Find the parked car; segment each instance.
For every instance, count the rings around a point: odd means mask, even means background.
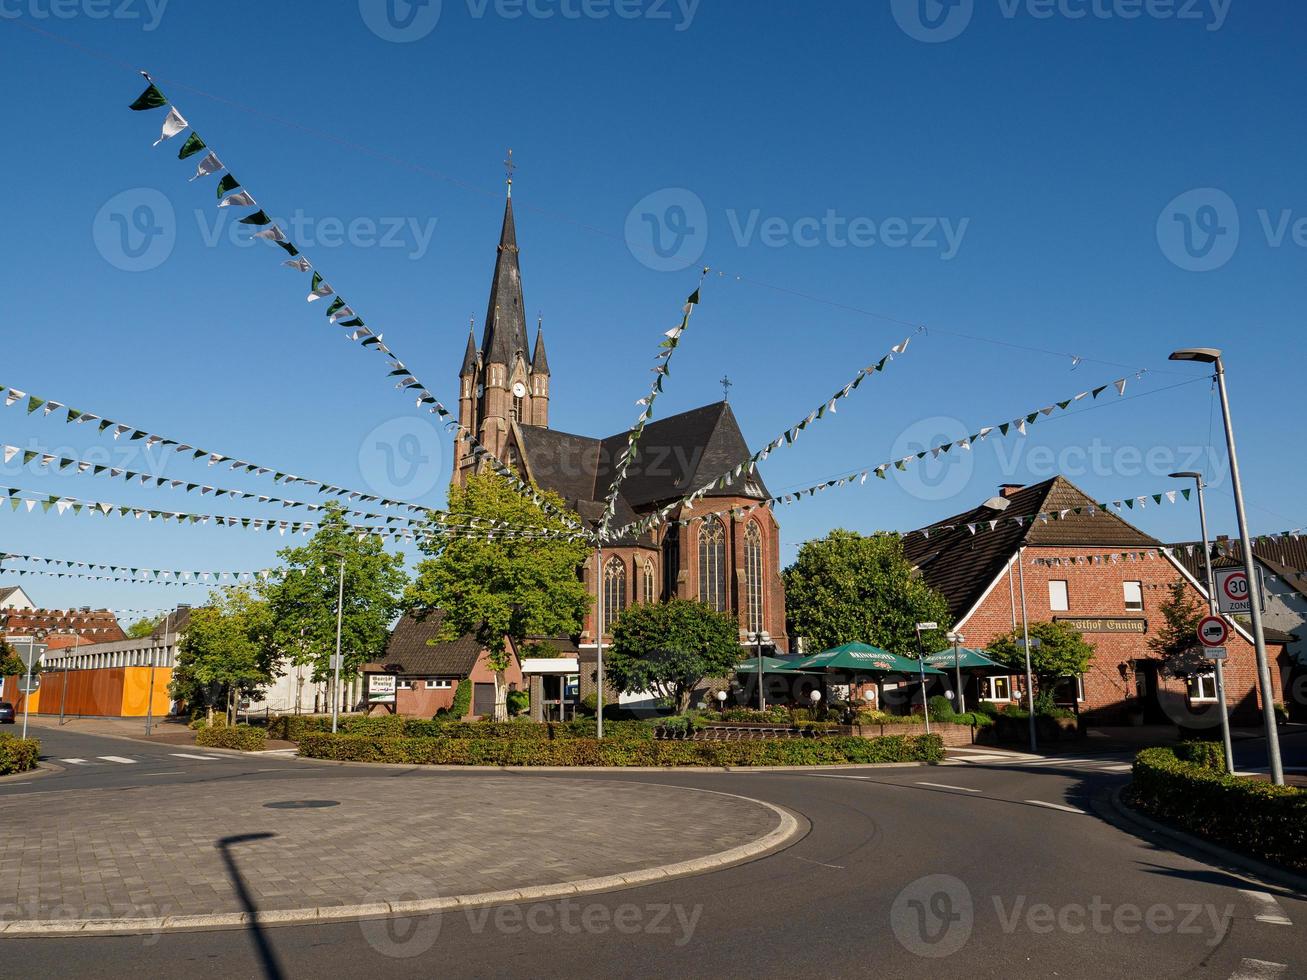
[[[16,720],[15,710],[12,704],[7,702],[0,702],[0,724],[14,724]]]

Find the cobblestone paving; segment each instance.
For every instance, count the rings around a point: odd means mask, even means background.
[[[65,792],[0,802],[0,921],[64,918],[130,918],[243,911],[228,858],[260,911],[459,895],[617,874],[704,856],[756,840],[777,826],[776,813],[750,801],[667,786],[535,776],[530,778],[452,773],[388,779],[332,776]],[[264,804],[291,801],[335,801],[335,806],[273,810]]]

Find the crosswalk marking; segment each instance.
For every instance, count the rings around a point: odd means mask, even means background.
[[[1230,976],[1230,980],[1275,980],[1286,975],[1289,965],[1251,958],[1243,958],[1236,972]]]
[[[1240,891],[1257,905],[1258,909],[1255,915],[1255,919],[1260,922],[1279,925],[1291,926],[1292,922],[1285,913],[1273,895],[1268,892],[1248,889],[1240,889]]]
[[[1077,808],[1065,805],[1036,800],[1026,800],[1025,803],[1038,806],[1076,814],[1084,815],[1085,811]]]
[[[118,756],[107,755],[98,757],[100,759],[106,761],[122,764],[135,764],[136,760],[129,758]]]
[[[85,759],[77,758],[66,758],[59,761],[70,764],[83,765],[89,764]]]
[[[209,761],[220,761],[223,757],[212,756],[184,753],[171,753],[172,756],[179,758]]]

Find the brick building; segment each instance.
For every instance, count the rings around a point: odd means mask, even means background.
[[[1186,678],[1168,677],[1148,643],[1161,621],[1161,608],[1176,580],[1183,581],[1194,597],[1206,603],[1206,594],[1196,578],[1155,539],[1099,505],[1062,476],[1028,486],[1009,486],[976,508],[905,535],[905,551],[926,582],[946,597],[958,632],[964,634],[966,646],[979,648],[1021,626],[1022,576],[1028,622],[1068,621],[1096,648],[1089,670],[1079,678],[1068,678],[1059,690],[1060,699],[1096,723],[1171,723],[1198,728],[1218,725],[1214,674],[1207,673]],[[1225,668],[1226,698],[1233,721],[1253,725],[1260,721],[1254,647],[1246,629],[1233,623]],[[1022,698],[1023,677],[986,678],[967,695],[1001,703]],[[1283,648],[1267,639],[1271,660],[1283,659]]]
[[[511,193],[505,210],[481,344],[470,331],[460,374],[460,421],[484,446],[531,482],[558,493],[574,513],[594,527],[602,517],[617,461],[627,445],[627,430],[600,439],[549,429],[552,378],[541,329],[537,328],[534,347],[529,349]],[[605,547],[602,575],[590,563],[583,575],[592,595],[604,594],[605,635],[622,609],[631,604],[679,597],[699,600],[738,617],[742,644],[759,631],[769,634],[776,650],[787,650],[778,524],[768,509],[760,509],[745,518],[714,512],[683,526],[673,523],[648,533],[612,541]],[[612,528],[620,528],[730,472],[751,455],[729,404],[721,401],[652,423],[644,429],[638,456],[621,485]],[[722,512],[754,504],[770,496],[760,475],[748,471],[706,496],[699,511]],[[460,438],[455,441],[454,483],[461,484],[478,464],[468,442]],[[598,625],[593,610],[579,638],[581,661],[593,660]],[[672,512],[671,521],[696,517],[692,512]]]

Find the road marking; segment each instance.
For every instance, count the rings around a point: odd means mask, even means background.
[[[1288,969],[1288,965],[1244,957],[1235,973],[1231,975],[1230,980],[1275,980],[1286,975]]]
[[[217,757],[194,754],[182,753],[171,753],[172,756],[186,759],[210,761],[220,761],[225,757]]]
[[[839,870],[845,870],[844,866],[840,866],[817,861],[809,859],[796,855],[789,855],[793,858],[804,862],[827,868]]]
[[[1260,922],[1279,925],[1292,926],[1292,922],[1284,912],[1274,896],[1267,892],[1247,889],[1240,889],[1241,893],[1253,901],[1259,907],[1254,919]]]
[[[1128,772],[1132,770],[1132,765],[1128,763],[1120,763],[1116,764],[1106,765],[1098,767],[1105,771],[1116,772]]]
[[[973,793],[978,793],[983,792],[979,789],[957,786],[946,784],[942,784],[931,782],[917,781],[917,785],[935,788]]]
[[[158,776],[184,774],[183,770],[176,770],[174,771],[148,771],[141,774],[143,776]]]
[[[88,765],[87,760],[79,758],[67,758],[59,760],[61,762],[79,765]]]
[[[1085,811],[1077,808],[1065,805],[1035,800],[1026,800],[1025,803],[1038,806],[1076,814],[1084,815]]]
[[[135,764],[136,760],[129,758],[118,756],[111,756],[107,755],[105,756],[96,757],[102,760],[122,764]]]
[[[852,779],[855,780],[866,780],[872,778],[867,776],[849,775],[822,773],[810,773],[803,773],[811,777],[824,778]]]

